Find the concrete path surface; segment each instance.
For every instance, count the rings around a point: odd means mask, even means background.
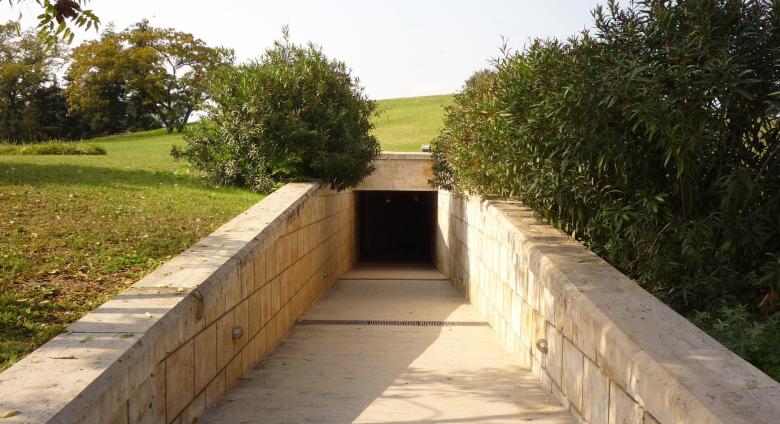
[[[572,417],[550,394],[543,392],[533,376],[503,349],[492,331],[440,273],[430,270],[389,269],[358,269],[346,275],[314,305],[279,346],[202,417],[201,423],[488,423],[530,422],[541,423],[572,423]],[[362,322],[340,325],[336,320],[381,320],[404,321],[393,323]],[[411,325],[417,321],[445,321],[434,326]]]

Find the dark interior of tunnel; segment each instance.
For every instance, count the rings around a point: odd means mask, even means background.
[[[359,260],[364,263],[400,264],[429,264],[433,262],[435,246],[436,192],[388,191],[360,191],[358,195],[358,228]]]

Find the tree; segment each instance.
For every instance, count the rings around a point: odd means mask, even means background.
[[[94,27],[96,31],[100,23],[99,18],[90,10],[83,9],[82,6],[87,4],[89,0],[56,0],[52,2],[51,0],[35,0],[42,10],[38,17],[38,23],[39,34],[43,36],[50,44],[54,44],[60,39],[72,42],[74,34],[69,24],[88,30]],[[7,0],[11,6],[24,2],[26,0]],[[20,32],[19,22],[14,22],[14,26],[17,32]]]
[[[61,64],[62,46],[52,46],[42,42],[33,31],[18,33],[14,22],[0,25],[0,139],[17,142],[34,140],[40,137],[37,122],[31,119],[29,108],[41,104],[35,100],[42,95],[41,91],[59,90],[55,77],[56,67]]]
[[[232,51],[210,48],[201,40],[190,34],[167,29],[154,28],[144,21],[119,33],[107,30],[99,40],[84,43],[75,49],[72,55],[72,64],[68,71],[68,99],[73,111],[91,116],[90,124],[94,130],[101,133],[126,129],[144,129],[162,123],[170,132],[183,130],[191,114],[203,103],[203,79],[208,71],[218,65],[232,62]]]
[[[71,114],[79,114],[94,135],[117,133],[124,130],[127,125],[126,118],[128,101],[127,96],[126,59],[125,50],[120,36],[109,31],[98,40],[85,42],[73,50],[71,57],[71,64],[66,75],[68,83],[66,93]]]
[[[128,58],[127,74],[129,89],[151,100],[157,116],[163,123],[169,132],[180,131],[184,128],[191,114],[203,101],[203,83],[205,74],[210,68],[234,61],[230,50],[210,48],[201,40],[190,34],[169,29],[153,28],[145,21],[138,24],[121,34],[122,39],[128,44],[127,52]]]

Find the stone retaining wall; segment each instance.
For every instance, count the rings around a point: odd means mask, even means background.
[[[721,345],[591,252],[554,229],[535,220],[530,210],[517,203],[484,201],[459,198],[445,192],[439,192],[438,217],[437,266],[485,317],[508,349],[537,376],[545,389],[553,393],[582,422],[597,424],[642,423],[775,423],[780,419],[780,385]]]
[[[383,152],[374,163],[375,171],[360,183],[354,190],[377,191],[436,191],[430,186],[429,181],[432,177],[432,161],[430,153],[416,152]]]
[[[191,423],[283,338],[295,320],[342,274],[351,268],[355,259],[354,193],[336,193],[317,184],[288,184],[269,196],[82,319],[0,375],[0,417],[2,422],[105,423]]]

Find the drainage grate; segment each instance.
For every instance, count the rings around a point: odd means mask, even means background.
[[[295,325],[310,325],[333,326],[422,326],[445,327],[487,327],[489,323],[480,321],[448,321],[426,320],[315,320],[304,320],[295,320]]]

